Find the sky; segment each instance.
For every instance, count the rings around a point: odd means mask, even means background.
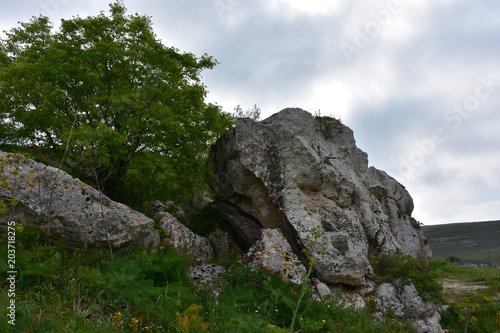
[[[300,107],[312,113],[339,118],[353,130],[358,147],[368,154],[370,164],[394,177],[407,188],[415,203],[414,217],[425,225],[461,222],[500,220],[500,56],[500,2],[496,0],[306,0],[124,0],[129,14],[150,15],[156,35],[166,45],[200,56],[207,52],[221,63],[212,70],[203,73],[203,80],[209,91],[207,101],[221,106],[224,111],[231,112],[238,104],[245,110],[257,105],[265,118],[287,107]],[[108,0],[0,0],[0,31],[10,29],[38,14],[47,15],[56,26],[61,18],[84,17],[108,11]]]

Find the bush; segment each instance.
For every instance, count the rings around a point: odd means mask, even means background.
[[[443,293],[443,287],[437,280],[438,275],[436,270],[431,261],[427,260],[418,260],[408,255],[398,254],[394,256],[383,255],[378,257],[371,257],[371,263],[375,273],[375,279],[384,282],[388,282],[393,283],[397,281],[402,285],[406,285],[413,283],[415,287],[424,301],[432,301],[438,303],[444,302]]]

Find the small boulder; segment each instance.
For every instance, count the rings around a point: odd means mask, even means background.
[[[440,318],[437,306],[431,302],[424,302],[413,284],[402,286],[397,284],[383,283],[377,289],[375,293],[377,302],[375,306],[380,315],[390,315],[396,318],[411,321],[419,333],[442,333],[444,332],[440,325]]]
[[[213,250],[208,239],[196,234],[181,223],[173,216],[167,212],[161,212],[158,214],[160,217],[160,227],[163,231],[165,235],[164,242],[170,246],[176,249],[180,252],[188,255],[195,260],[197,264],[204,264],[209,262],[213,256]]]
[[[263,229],[261,232],[260,238],[256,243],[249,251],[246,256],[248,258],[253,262],[272,272],[277,272],[286,280],[298,284],[302,283],[307,272],[306,268],[292,250],[290,245],[279,229]]]
[[[221,275],[225,273],[225,269],[221,266],[216,264],[206,264],[198,266],[192,267],[188,275],[192,280],[199,290],[202,290],[207,292],[214,297],[218,297],[220,293],[223,284],[223,280],[221,279]]]

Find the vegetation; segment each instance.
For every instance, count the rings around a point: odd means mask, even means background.
[[[113,261],[103,250],[71,251],[61,245],[49,245],[44,235],[34,228],[17,226],[17,268],[19,272],[16,288],[17,319],[15,328],[2,319],[0,326],[1,332],[246,332],[289,332],[294,312],[298,304],[296,329],[301,332],[415,332],[408,323],[399,323],[389,317],[373,322],[369,310],[359,311],[344,307],[337,297],[328,302],[312,301],[310,287],[302,301],[298,302],[302,286],[284,282],[280,276],[248,264],[243,258],[227,265],[221,289],[216,297],[209,292],[196,289],[187,276],[188,258],[169,249],[160,249],[148,252],[138,249],[125,251],[115,254]],[[6,276],[6,238],[3,234],[0,250],[0,274],[1,304],[8,302]],[[0,317],[5,318],[8,310],[3,305],[0,309]]]
[[[463,266],[440,259],[434,259],[432,265],[435,273],[441,282],[445,283],[450,281],[461,284],[464,287],[458,290],[454,285],[444,289],[444,295],[448,304],[441,313],[441,323],[443,327],[451,332],[465,332],[500,333],[500,269],[489,267],[472,268]],[[482,289],[472,288],[477,285],[481,286]]]
[[[234,109],[233,114],[234,118],[249,118],[256,121],[260,120],[261,114],[261,109],[256,105],[258,104],[254,104],[254,105],[251,109],[247,109],[245,112],[240,105],[237,105]]]
[[[201,80],[201,71],[214,68],[217,62],[207,54],[199,57],[166,46],[154,35],[150,18],[138,15],[128,15],[122,2],[110,4],[110,17],[103,14],[85,18],[76,17],[62,21],[58,31],[54,31],[52,24],[47,17],[39,16],[6,32],[7,38],[0,43],[0,145],[38,146],[59,161],[63,158],[71,173],[103,189],[106,194],[118,201],[140,208],[142,204],[154,200],[184,200],[205,185],[209,175],[209,167],[206,161],[210,144],[231,126],[233,117],[222,112],[219,106],[204,103],[207,91]]]
[[[418,260],[408,255],[399,254],[394,256],[383,256],[371,258],[371,263],[375,273],[375,280],[382,282],[396,282],[404,286],[412,282],[424,301],[432,301],[436,303],[443,303],[442,285],[437,280],[436,272],[431,261],[423,260]]]
[[[423,226],[422,229],[433,251],[433,256],[436,258],[448,259],[463,263],[482,264],[492,264],[500,266],[500,242],[498,241],[500,236],[500,221],[491,221],[487,222],[459,223],[440,225]]]
[[[216,60],[206,55],[199,57],[164,46],[153,33],[150,18],[138,15],[127,15],[122,1],[110,4],[110,15],[63,20],[57,32],[46,17],[40,16],[7,32],[7,39],[0,41],[0,146],[46,158],[52,164],[62,164],[76,176],[82,177],[115,199],[137,208],[157,199],[181,201],[203,188],[209,176],[209,168],[206,160],[210,143],[231,126],[235,117],[260,118],[260,108],[243,111],[238,105],[234,117],[221,112],[219,107],[204,102],[206,90],[201,81],[201,72],[216,66]],[[342,303],[339,295],[325,301],[315,300],[308,278],[313,274],[314,257],[306,253],[310,265],[302,285],[284,282],[280,276],[249,264],[245,258],[219,260],[227,269],[216,285],[220,285],[218,292],[198,288],[188,276],[190,259],[169,248],[123,250],[110,257],[105,250],[72,251],[61,242],[55,242],[40,230],[5,219],[0,230],[0,331],[9,332],[363,332],[415,332],[410,323],[401,323],[391,316],[374,318],[373,297],[367,294],[367,309],[357,310]],[[407,256],[399,255],[392,257],[379,257],[372,260],[377,282],[413,283],[424,299],[449,305],[442,311],[442,324],[452,332],[500,332],[500,270],[492,268],[467,268],[443,260],[419,261]],[[475,283],[485,288],[462,291],[459,296],[439,284],[450,279],[464,284]],[[0,198],[0,218],[4,218],[17,201]],[[340,120],[322,116],[319,127],[343,126]],[[11,312],[4,304],[11,304],[14,299],[16,306],[16,326],[5,320]],[[472,243],[475,251],[491,258],[491,253],[478,251],[483,243]],[[11,266],[17,270],[15,284],[9,277]],[[0,175],[0,186],[7,187],[4,176]],[[5,168],[0,162],[0,174]],[[221,222],[213,219],[212,226]]]

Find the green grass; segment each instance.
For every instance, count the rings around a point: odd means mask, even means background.
[[[500,269],[488,267],[474,268],[464,267],[456,263],[452,263],[439,259],[431,261],[435,272],[441,281],[447,280],[460,283],[465,286],[476,285],[480,285],[486,287],[483,289],[471,290],[463,289],[458,291],[451,289],[445,290],[445,297],[450,305],[441,313],[442,321],[441,319],[442,326],[452,332],[500,333]],[[467,312],[467,308],[475,310],[469,314]],[[470,318],[468,326],[467,324],[467,318]]]
[[[6,279],[7,265],[7,239],[4,231],[0,244],[0,318],[0,332],[237,332],[288,332],[302,286],[283,282],[280,276],[261,269],[254,269],[243,259],[226,264],[227,269],[219,296],[213,297],[207,291],[198,291],[187,277],[188,258],[170,249],[147,251],[136,249],[115,253],[113,261],[105,250],[90,250],[72,251],[61,245],[55,245],[36,229],[25,227],[16,233],[16,268],[18,272],[16,286],[16,327],[6,323],[9,286]],[[340,304],[337,297],[328,302],[313,301],[310,295],[311,289],[308,285],[308,294],[300,305],[298,315],[297,331],[304,332],[414,332],[410,325],[390,318],[374,321],[369,310],[357,311]]]
[[[419,260],[407,255],[399,254],[394,256],[386,256],[372,257],[370,261],[375,273],[374,279],[380,282],[387,282],[392,283],[396,281],[402,285],[414,284],[415,287],[424,301],[431,301],[440,305],[444,300],[443,289],[441,284],[437,280],[438,274],[432,261],[427,261]]]
[[[214,297],[209,292],[197,290],[187,276],[189,258],[170,249],[151,251],[136,249],[115,253],[113,261],[106,250],[89,250],[73,251],[49,241],[44,235],[34,228],[25,227],[16,233],[16,268],[18,272],[16,286],[16,327],[6,323],[9,285],[6,280],[7,264],[7,240],[4,232],[0,244],[0,318],[0,332],[246,332],[288,332],[302,286],[284,282],[279,275],[251,266],[243,258],[226,263],[226,269],[218,296]],[[411,280],[421,291],[423,296],[433,300],[442,296],[449,307],[441,313],[443,325],[452,332],[470,332],[497,332],[500,319],[500,269],[488,268],[468,268],[439,259],[428,262],[420,262],[404,256],[374,258],[375,278],[385,282],[398,279],[404,283]],[[310,296],[311,287],[307,286],[308,293],[299,307],[296,332],[416,332],[409,323],[401,323],[389,317],[373,321],[371,305],[364,310],[358,311],[339,303],[340,295],[327,302],[314,301]],[[445,290],[443,297],[436,280],[452,279],[464,283],[482,284],[488,288],[472,292],[462,292],[458,295]],[[468,314],[466,309],[476,310]]]
[[[496,265],[500,265],[500,221],[491,221],[489,222],[457,223],[441,225],[422,226],[422,229],[426,238],[427,238],[432,249],[434,258],[454,258],[465,263],[491,263]]]

